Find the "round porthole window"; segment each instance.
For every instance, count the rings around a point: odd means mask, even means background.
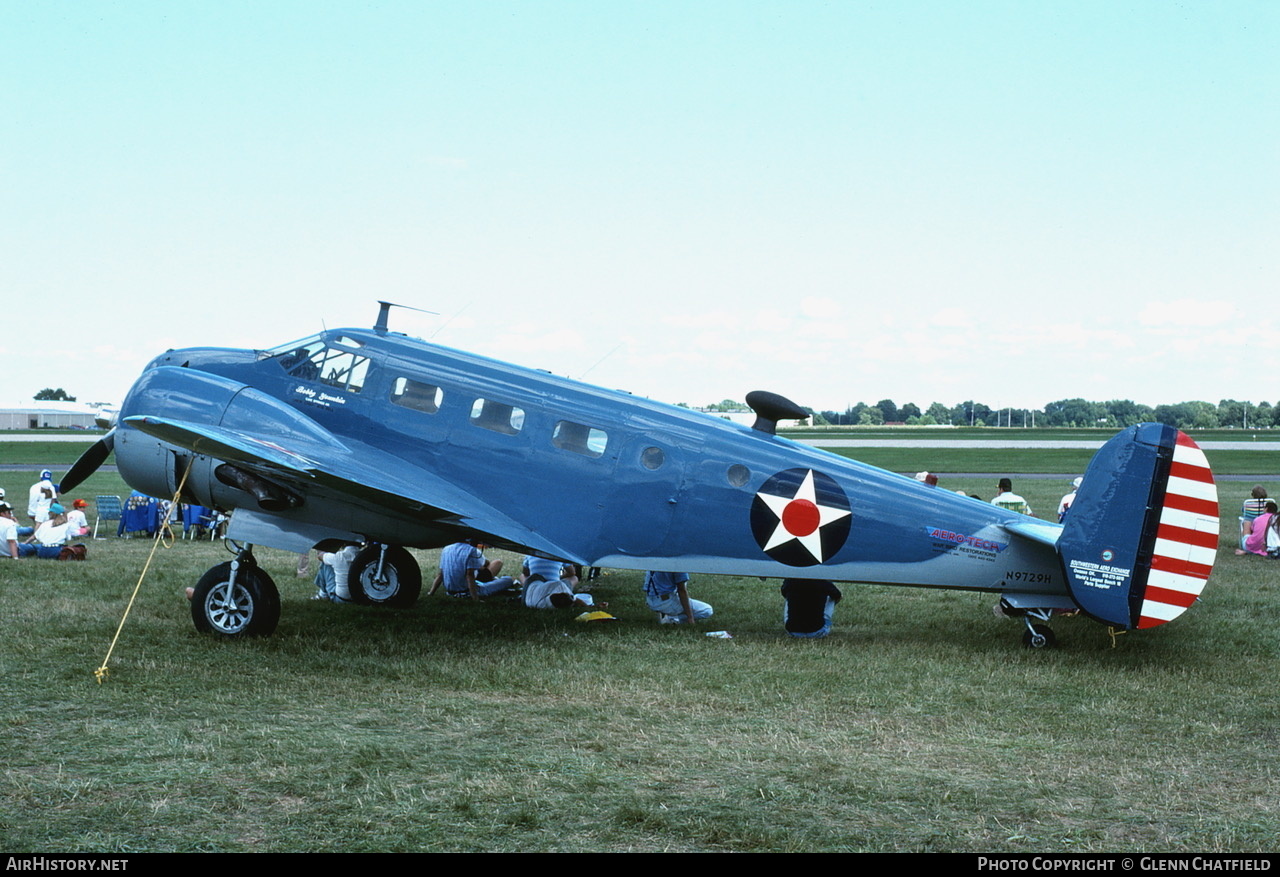
[[[742,487],[746,485],[750,476],[750,470],[746,467],[740,464],[733,464],[727,471],[727,479],[730,484],[735,487]]]
[[[643,450],[641,454],[641,459],[642,465],[651,470],[656,470],[663,466],[665,459],[665,454],[660,448],[654,447],[648,447]]]

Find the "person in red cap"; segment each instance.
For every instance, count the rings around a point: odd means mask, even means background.
[[[73,509],[67,513],[67,519],[71,535],[81,537],[89,534],[89,529],[87,523],[87,517],[84,510],[87,508],[87,502],[83,499],[78,498],[73,501]]]

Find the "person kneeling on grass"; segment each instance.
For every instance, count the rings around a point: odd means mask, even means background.
[[[659,615],[659,624],[691,624],[712,616],[713,608],[707,603],[691,599],[688,594],[687,585],[689,578],[688,573],[676,572],[650,571],[646,573],[644,588],[647,606]]]
[[[787,579],[782,582],[781,593],[784,599],[784,627],[792,637],[817,638],[824,637],[830,632],[835,605],[842,597],[840,590],[831,581],[817,580]]]

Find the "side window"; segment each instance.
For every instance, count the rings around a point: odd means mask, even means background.
[[[573,422],[561,420],[557,422],[553,430],[552,442],[555,447],[596,458],[602,456],[607,445],[607,434],[602,430]]]
[[[525,413],[523,409],[497,401],[480,398],[475,401],[470,416],[472,424],[497,432],[510,435],[517,434],[523,427]]]
[[[398,377],[394,382],[391,400],[394,404],[420,411],[433,414],[438,411],[443,398],[443,391],[437,386],[402,377]]]

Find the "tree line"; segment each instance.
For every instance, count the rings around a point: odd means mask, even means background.
[[[815,425],[878,425],[893,423],[916,425],[1121,428],[1144,422],[1158,422],[1178,428],[1268,428],[1280,425],[1280,404],[1243,402],[1235,400],[1222,400],[1216,404],[1200,401],[1150,406],[1126,400],[1099,402],[1076,398],[1050,402],[1041,409],[994,408],[971,399],[949,407],[936,401],[923,410],[913,402],[899,406],[887,398],[872,405],[860,402],[840,412],[832,410],[812,411]]]

